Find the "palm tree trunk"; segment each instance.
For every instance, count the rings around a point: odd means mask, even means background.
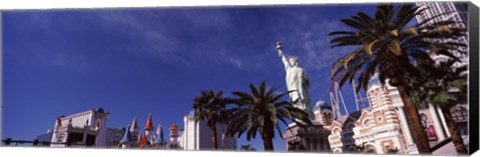
[[[272,139],[273,138],[265,133],[262,133],[262,138],[264,145],[264,150],[267,151],[273,151],[274,149]]]
[[[397,88],[404,104],[404,108],[406,113],[406,117],[408,122],[409,129],[412,135],[412,137],[415,143],[420,154],[430,154],[431,152],[430,145],[429,147],[428,139],[426,135],[423,131],[424,130],[422,124],[420,120],[419,114],[417,109],[408,97],[404,86],[398,86]]]
[[[214,125],[211,125],[212,133],[212,149],[215,150],[218,148],[217,137],[217,133],[216,124],[212,124]]]
[[[264,150],[267,151],[273,151],[274,149],[272,140],[273,138],[273,130],[274,132],[273,124],[274,126],[273,122],[268,119],[265,118],[263,127],[260,131],[264,144]]]
[[[463,140],[455,123],[452,118],[451,113],[448,107],[442,107],[441,109],[444,115],[449,131],[450,132],[452,141],[456,149],[457,153],[462,154],[467,154],[468,152],[465,145]]]

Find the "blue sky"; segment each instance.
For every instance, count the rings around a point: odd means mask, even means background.
[[[305,68],[313,84],[309,91],[313,101],[324,100],[329,103],[330,67],[334,60],[349,52],[350,48],[330,48],[328,33],[335,30],[343,30],[348,28],[340,22],[340,18],[348,18],[360,10],[372,15],[375,5],[321,5],[319,6],[282,6],[203,8],[94,9],[7,11],[3,12],[3,73],[4,81],[3,98],[4,110],[3,137],[30,140],[54,126],[56,117],[84,111],[101,106],[111,113],[109,127],[119,128],[124,127],[137,115],[141,127],[145,124],[148,114],[152,113],[154,124],[160,123],[166,126],[177,124],[183,128],[183,116],[190,111],[193,98],[200,95],[200,91],[205,89],[224,90],[228,97],[232,91],[248,91],[248,83],[258,84],[264,79],[268,85],[281,84],[280,91],[285,91],[285,71],[275,49],[275,44],[279,39],[283,42],[285,54],[299,57],[300,65]],[[352,88],[347,84],[342,91],[350,111],[354,111]],[[249,142],[242,136],[238,144],[250,144],[259,150],[263,150],[263,145],[260,137]],[[285,151],[285,142],[277,135],[274,141],[275,150]]]

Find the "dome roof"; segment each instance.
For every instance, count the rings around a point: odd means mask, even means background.
[[[318,101],[317,101],[315,106],[322,106],[327,105],[328,107],[328,105],[325,101],[321,100],[320,100]]]
[[[102,113],[104,113],[104,109],[102,107],[98,107],[97,110],[97,112]]]
[[[370,79],[367,86],[367,91],[370,91],[371,89],[378,88],[382,86],[382,83],[380,82],[379,75],[378,73],[375,73]]]
[[[326,110],[332,110],[331,106],[326,103],[325,101],[320,100],[316,102],[314,109],[314,113],[322,112]]]

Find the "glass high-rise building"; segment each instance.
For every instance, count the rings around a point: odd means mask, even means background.
[[[433,24],[438,22],[447,20],[457,22],[449,26],[454,27],[459,27],[468,28],[468,3],[464,2],[417,2],[416,5],[421,8],[425,8],[427,9],[415,17],[419,23],[434,18],[427,23],[429,24]],[[463,47],[460,49],[466,53],[464,54],[454,54],[460,58],[463,64],[468,64],[468,54],[466,54],[468,51],[468,47]],[[457,40],[461,43],[468,45],[468,35],[455,40]],[[435,59],[443,58],[441,56],[431,56]],[[449,42],[447,41],[438,41],[441,42]],[[439,16],[435,18],[435,16]]]

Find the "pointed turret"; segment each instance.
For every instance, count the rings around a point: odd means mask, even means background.
[[[138,145],[141,141],[141,138],[143,134],[142,133],[138,134],[136,143],[137,141]]]
[[[129,129],[125,129],[125,133],[121,141],[120,140],[120,144],[124,145],[130,143],[131,139],[130,138],[131,134],[130,136],[130,131]],[[127,128],[130,128],[130,126],[129,124]]]
[[[159,124],[157,130],[157,137],[155,141],[155,143],[157,143],[161,144],[165,142],[164,137],[162,126]]]
[[[156,135],[159,135],[161,131],[161,124],[158,124],[157,127]]]
[[[137,120],[136,116],[135,116],[132,122],[131,127],[132,128],[129,127],[131,130],[132,131],[136,129],[138,129],[137,124]]]
[[[147,122],[145,126],[144,130],[149,130],[150,131],[154,130],[153,125],[151,114],[149,114]]]
[[[140,141],[140,147],[148,147],[149,144],[147,139],[147,135],[145,134],[144,133]]]
[[[163,129],[160,123],[157,128],[156,138],[154,142],[154,146],[157,148],[164,148],[164,147],[166,144],[164,137]]]

